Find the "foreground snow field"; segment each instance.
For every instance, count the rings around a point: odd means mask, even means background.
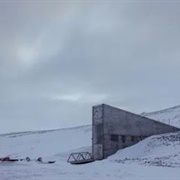
[[[41,155],[44,160],[56,160],[56,164],[39,164],[35,161],[29,162],[0,162],[0,180],[49,180],[72,179],[83,179],[81,180],[90,179],[143,179],[169,179],[180,179],[180,133],[174,133],[150,137],[131,147],[118,151],[117,153],[105,160],[82,165],[72,165],[66,162],[68,157],[71,152],[86,151],[91,151],[91,141],[92,131],[91,126],[84,126],[80,127],[59,130],[31,132],[13,133],[2,135],[0,135],[0,157],[9,155],[13,158],[24,158],[28,156],[34,160]]]

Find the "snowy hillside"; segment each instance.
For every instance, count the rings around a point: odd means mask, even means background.
[[[180,106],[174,106],[174,107],[166,109],[159,111],[148,113],[143,113],[140,115],[148,117],[155,120],[168,124],[172,125],[173,126],[179,127],[180,129]]]
[[[35,161],[27,162],[23,161],[17,162],[0,162],[0,180],[47,180],[51,179],[53,180],[76,179],[80,180],[93,179],[104,179],[108,180],[117,179],[139,179],[143,180],[148,179],[179,179],[180,175],[180,133],[175,133],[150,137],[131,147],[119,151],[114,155],[102,161],[96,161],[92,163],[81,165],[72,165],[66,162],[70,152],[87,151],[91,151],[91,141],[92,131],[91,126],[84,126],[75,128],[47,131],[13,133],[2,135],[0,135],[0,157],[10,155],[10,157],[19,158],[24,158],[27,156],[34,160],[41,156],[45,160],[56,160],[56,164],[39,164]]]
[[[56,130],[45,131],[27,132],[13,133],[0,135],[0,157],[3,156],[7,156],[9,155],[13,157],[26,157],[28,156],[34,158],[41,156],[45,157],[58,156],[59,153],[63,154],[64,153],[77,151],[75,150],[79,148],[84,148],[90,150],[91,152],[91,142],[92,130],[91,126],[81,126],[79,127],[71,128]]]
[[[137,162],[141,164],[145,164],[159,166],[172,167],[176,167],[180,168],[180,132],[176,132],[178,133],[172,133],[168,134],[158,135],[147,138],[144,140],[135,145],[125,149],[120,150],[114,155],[109,158],[112,161],[121,163],[126,162]]]

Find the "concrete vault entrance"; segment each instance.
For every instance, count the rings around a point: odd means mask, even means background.
[[[92,132],[92,155],[95,160],[100,160],[106,158],[114,153],[118,150],[129,146],[134,144],[147,137],[153,135],[165,133],[174,132],[179,130],[178,128],[164,124],[154,120],[122,110],[105,104],[100,104],[102,105],[93,106],[92,115],[92,127],[93,125]]]

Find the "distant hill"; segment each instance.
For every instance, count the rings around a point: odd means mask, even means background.
[[[142,113],[141,115],[155,120],[168,124],[173,126],[178,127],[180,128],[180,105],[178,106],[176,106],[162,110],[148,113]]]

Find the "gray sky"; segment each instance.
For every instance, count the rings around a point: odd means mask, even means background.
[[[21,1],[0,1],[0,132],[20,131],[31,130],[60,128],[87,124],[91,124],[91,107],[96,104],[105,103],[112,105],[137,113],[157,110],[180,104],[180,25],[180,1],[117,1],[47,1],[43,0]]]

